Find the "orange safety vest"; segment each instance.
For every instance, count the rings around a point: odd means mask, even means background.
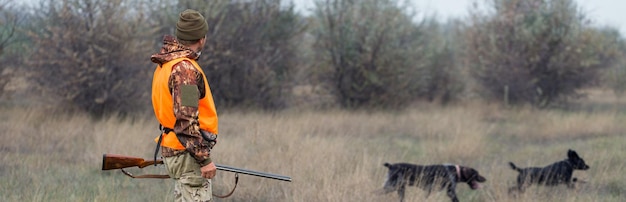
[[[202,78],[206,78],[204,72],[196,62],[187,58],[178,58],[161,65],[157,65],[154,73],[152,87],[152,102],[154,111],[157,119],[163,127],[173,129],[176,122],[176,118],[174,112],[174,107],[172,95],[169,89],[169,80],[172,70],[172,66],[184,60],[190,61],[197,70],[202,74]],[[199,109],[199,119],[200,129],[210,132],[214,134],[218,134],[218,119],[212,95],[207,80],[204,83],[206,91],[205,97],[199,100],[198,111]],[[167,134],[163,133],[162,136],[161,146],[177,149],[181,150],[185,148],[180,142],[173,131],[172,131]],[[157,137],[154,142],[158,142],[159,137]]]

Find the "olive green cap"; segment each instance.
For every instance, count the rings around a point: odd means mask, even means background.
[[[208,25],[205,19],[202,14],[197,11],[190,9],[188,9],[180,13],[178,21],[176,25],[176,32],[175,34],[178,39],[182,40],[191,41],[198,40],[206,36],[208,29]]]

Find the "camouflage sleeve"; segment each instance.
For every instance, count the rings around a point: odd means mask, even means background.
[[[203,139],[200,132],[198,117],[199,113],[198,108],[199,99],[203,97],[206,93],[204,86],[204,80],[201,73],[196,69],[190,61],[184,60],[172,66],[172,73],[170,79],[169,86],[172,92],[174,113],[176,118],[176,122],[173,129],[179,140],[190,154],[203,166],[211,162],[210,155],[211,148],[208,142]]]

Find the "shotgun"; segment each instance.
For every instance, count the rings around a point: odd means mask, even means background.
[[[152,165],[163,164],[163,160],[146,160],[142,158],[136,157],[113,154],[104,154],[103,159],[102,170],[121,169],[123,173],[130,177],[135,178],[169,178],[169,175],[147,175],[135,176],[122,169],[132,167],[136,167],[143,168]],[[280,175],[250,170],[232,167],[223,165],[215,164],[218,171],[219,170],[249,175],[279,180],[291,182],[291,177],[287,176]]]

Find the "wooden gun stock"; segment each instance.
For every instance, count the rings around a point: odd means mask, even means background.
[[[127,175],[134,178],[167,178],[170,176],[164,175],[149,175],[135,176],[123,170],[123,168],[136,167],[143,168],[147,166],[159,164],[163,164],[163,160],[147,160],[147,161],[142,158],[121,155],[113,154],[103,154],[103,161],[102,170],[122,169],[123,173]],[[291,177],[273,174],[250,170],[232,167],[223,165],[215,164],[218,171],[219,170],[249,175],[273,179],[291,182]]]
[[[151,160],[147,161],[142,158],[126,156],[114,154],[105,154],[104,153],[103,158],[102,170],[123,169],[121,168],[136,167],[143,168],[152,165],[159,164],[163,164],[162,160],[159,160],[155,161]]]

